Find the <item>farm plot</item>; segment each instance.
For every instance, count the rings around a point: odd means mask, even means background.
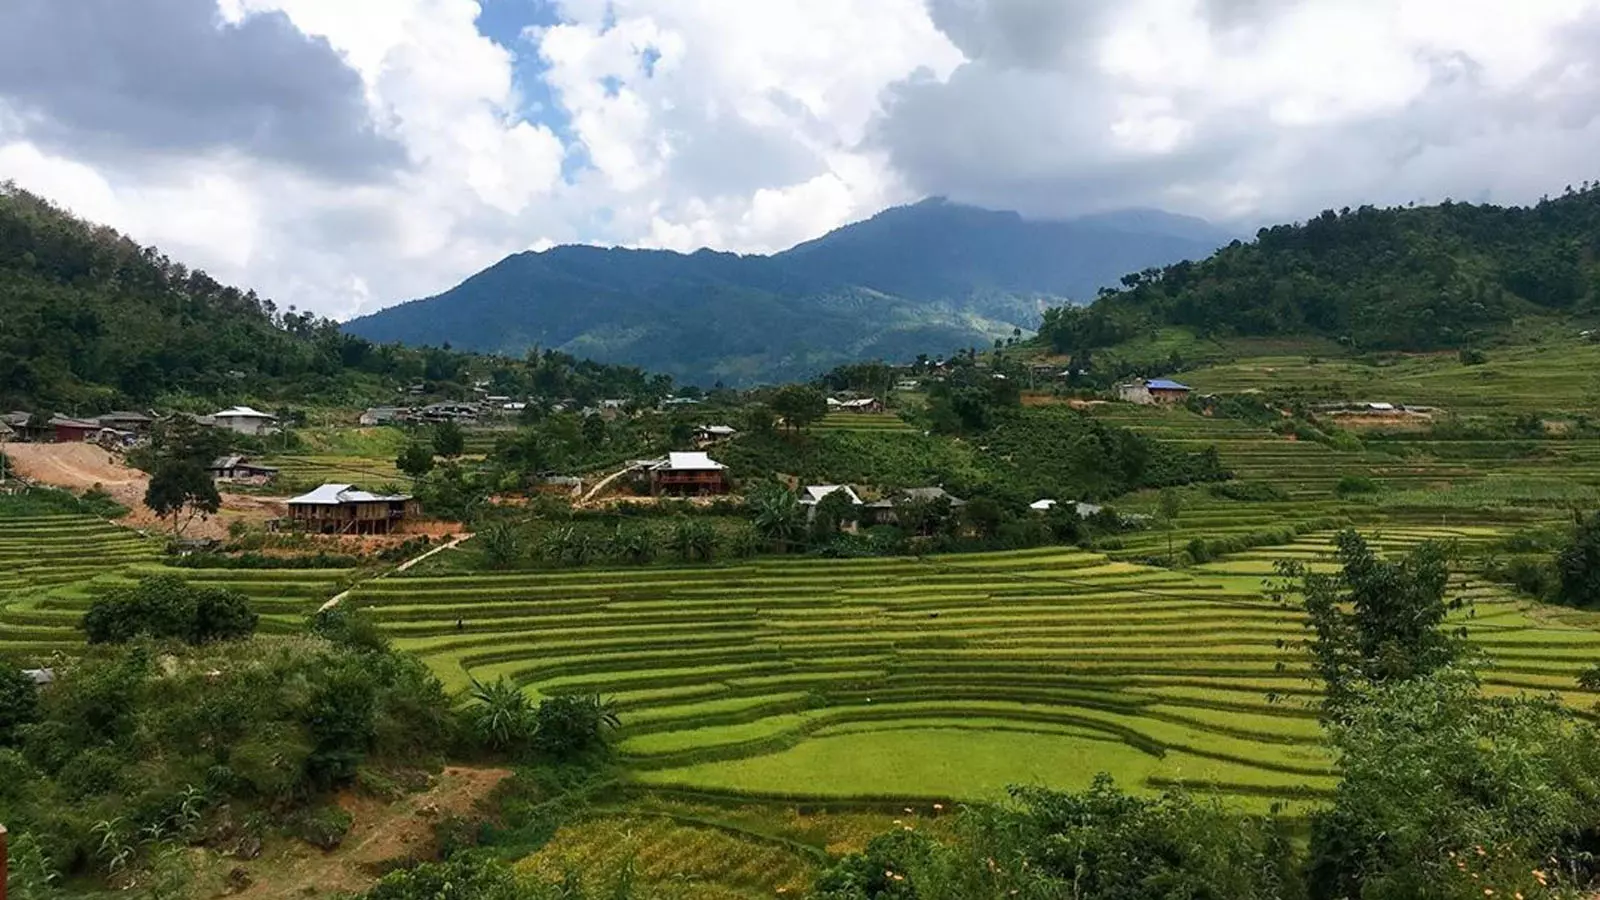
[[[866,413],[830,412],[811,428],[818,432],[911,432],[915,430],[910,424],[896,415],[889,413]]]
[[[173,568],[161,564],[157,543],[134,532],[86,515],[51,515],[31,517],[7,517],[0,525],[0,650],[38,657],[82,644],[79,621],[93,598],[109,588],[133,584],[140,577],[157,574],[175,574],[193,584],[225,587],[246,594],[262,618],[261,631],[297,630],[305,618],[353,577],[352,569],[274,570]]]

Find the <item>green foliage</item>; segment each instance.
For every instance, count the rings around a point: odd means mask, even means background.
[[[509,864],[486,852],[457,853],[444,862],[422,864],[388,873],[371,889],[362,896],[367,900],[528,900],[533,896]]]
[[[434,452],[447,459],[453,459],[461,455],[465,449],[465,435],[460,425],[449,421],[436,424],[432,427],[431,444]]]
[[[1341,476],[1336,484],[1334,491],[1335,495],[1341,497],[1350,497],[1376,494],[1382,490],[1378,482],[1369,476],[1347,474]]]
[[[785,552],[791,543],[799,539],[803,533],[805,524],[805,512],[794,493],[777,483],[764,483],[748,495],[749,512],[756,532],[779,552]]]
[[[354,823],[352,815],[335,804],[301,810],[290,820],[290,828],[295,837],[325,852],[333,850],[340,846]]]
[[[1254,481],[1229,481],[1210,486],[1207,491],[1213,496],[1224,499],[1246,502],[1276,502],[1288,499],[1288,495],[1278,486],[1268,482]]]
[[[170,458],[159,463],[151,476],[144,499],[144,504],[162,519],[171,518],[174,537],[181,536],[182,531],[197,516],[204,517],[216,513],[220,507],[221,498],[208,471],[200,464],[188,459]]]
[[[402,473],[418,480],[434,468],[434,451],[427,445],[414,441],[407,444],[400,452],[395,461],[396,468]]]
[[[1597,272],[1595,260],[1580,249],[1600,225],[1600,189],[1591,187],[1525,208],[1450,203],[1431,207],[1327,211],[1301,224],[1263,228],[1252,243],[1234,242],[1203,262],[1183,262],[1126,276],[1123,290],[1106,291],[1089,310],[1047,310],[1040,335],[1059,352],[1111,345],[1161,325],[1185,326],[1207,336],[1316,334],[1362,348],[1412,350],[1470,345],[1528,312],[1573,310],[1592,297]]]
[[[481,530],[476,537],[484,562],[490,569],[501,570],[513,567],[523,556],[522,537],[517,527],[509,522],[496,522]]]
[[[792,430],[805,430],[823,418],[828,412],[826,398],[820,390],[806,385],[790,384],[779,388],[770,399],[769,404],[773,412],[782,419],[786,427]]]
[[[597,695],[562,695],[542,700],[534,712],[534,726],[533,745],[539,753],[551,759],[568,760],[588,754],[604,747],[607,732],[621,726],[615,707]]]
[[[1315,632],[1307,646],[1324,686],[1327,709],[1339,718],[1364,684],[1400,681],[1420,677],[1452,663],[1463,650],[1460,632],[1446,630],[1445,619],[1460,602],[1444,599],[1449,576],[1447,548],[1432,542],[1423,543],[1401,560],[1393,562],[1380,558],[1354,530],[1346,529],[1336,537],[1339,574],[1312,573],[1299,561],[1279,562],[1278,571],[1303,598],[1308,627]]]
[[[247,637],[254,632],[258,618],[244,595],[221,588],[191,586],[176,574],[145,577],[132,587],[114,589],[93,602],[83,617],[82,626],[89,643],[124,643],[139,637],[182,640],[192,645],[218,640],[232,640]]]
[[[99,518],[110,519],[119,518],[127,513],[127,509],[118,504],[102,491],[89,490],[79,497],[66,490],[43,486],[32,486],[16,493],[0,494],[0,521],[9,518],[24,518],[56,514],[68,514],[91,515]]]
[[[1555,564],[1558,581],[1556,596],[1562,603],[1583,608],[1590,608],[1600,605],[1600,512],[1579,519],[1575,525],[1569,542],[1557,554]]]
[[[475,704],[468,715],[479,740],[492,749],[500,752],[519,753],[531,748],[537,727],[534,710],[520,686],[502,677],[487,685],[472,678],[470,695]]]
[[[1348,718],[1331,731],[1343,776],[1331,808],[1313,815],[1309,880],[1314,898],[1362,897],[1377,900],[1570,895],[1564,891],[1585,886],[1594,873],[1590,840],[1600,822],[1600,742],[1592,726],[1575,724],[1570,712],[1545,699],[1485,699],[1469,675],[1448,668],[1421,677],[1361,688]]]
[[[10,746],[17,742],[21,728],[35,722],[38,716],[38,690],[34,680],[19,667],[0,661],[0,747]]]

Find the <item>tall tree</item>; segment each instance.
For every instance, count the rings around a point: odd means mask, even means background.
[[[828,413],[826,398],[820,390],[805,385],[791,384],[780,388],[773,396],[770,403],[772,410],[782,418],[790,430],[804,430],[822,419]]]
[[[196,517],[206,517],[219,511],[221,498],[207,469],[193,459],[169,458],[158,463],[150,479],[144,499],[145,505],[163,519],[171,519],[174,539],[180,538],[184,529],[188,527]]]
[[[1423,543],[1405,557],[1393,562],[1380,559],[1354,529],[1346,529],[1336,536],[1339,573],[1313,573],[1300,561],[1281,561],[1277,571],[1288,579],[1288,587],[1302,595],[1308,626],[1315,634],[1307,645],[1325,687],[1325,707],[1334,718],[1340,718],[1363,685],[1405,680],[1428,674],[1453,662],[1463,649],[1463,631],[1446,627],[1447,617],[1462,601],[1446,601],[1448,549],[1434,542]]]

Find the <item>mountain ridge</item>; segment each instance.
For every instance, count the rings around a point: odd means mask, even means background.
[[[1207,255],[1227,240],[1220,228],[1205,238],[1208,223],[1149,210],[1084,219],[1039,220],[933,199],[888,210],[773,255],[757,255],[702,249],[693,252],[569,245],[510,255],[446,291],[345,322],[347,332],[370,339],[513,353],[537,346],[660,371],[691,382],[741,384],[809,377],[836,364],[871,357],[902,358],[981,345],[1037,325],[1046,307],[1085,301],[1129,271]]]

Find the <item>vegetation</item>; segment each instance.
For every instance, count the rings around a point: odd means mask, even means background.
[[[232,640],[249,637],[255,630],[259,617],[250,610],[248,597],[222,588],[192,587],[175,574],[143,578],[136,587],[115,589],[92,603],[83,618],[83,629],[89,643],[126,643],[136,638],[177,639],[195,645],[221,640]]]

